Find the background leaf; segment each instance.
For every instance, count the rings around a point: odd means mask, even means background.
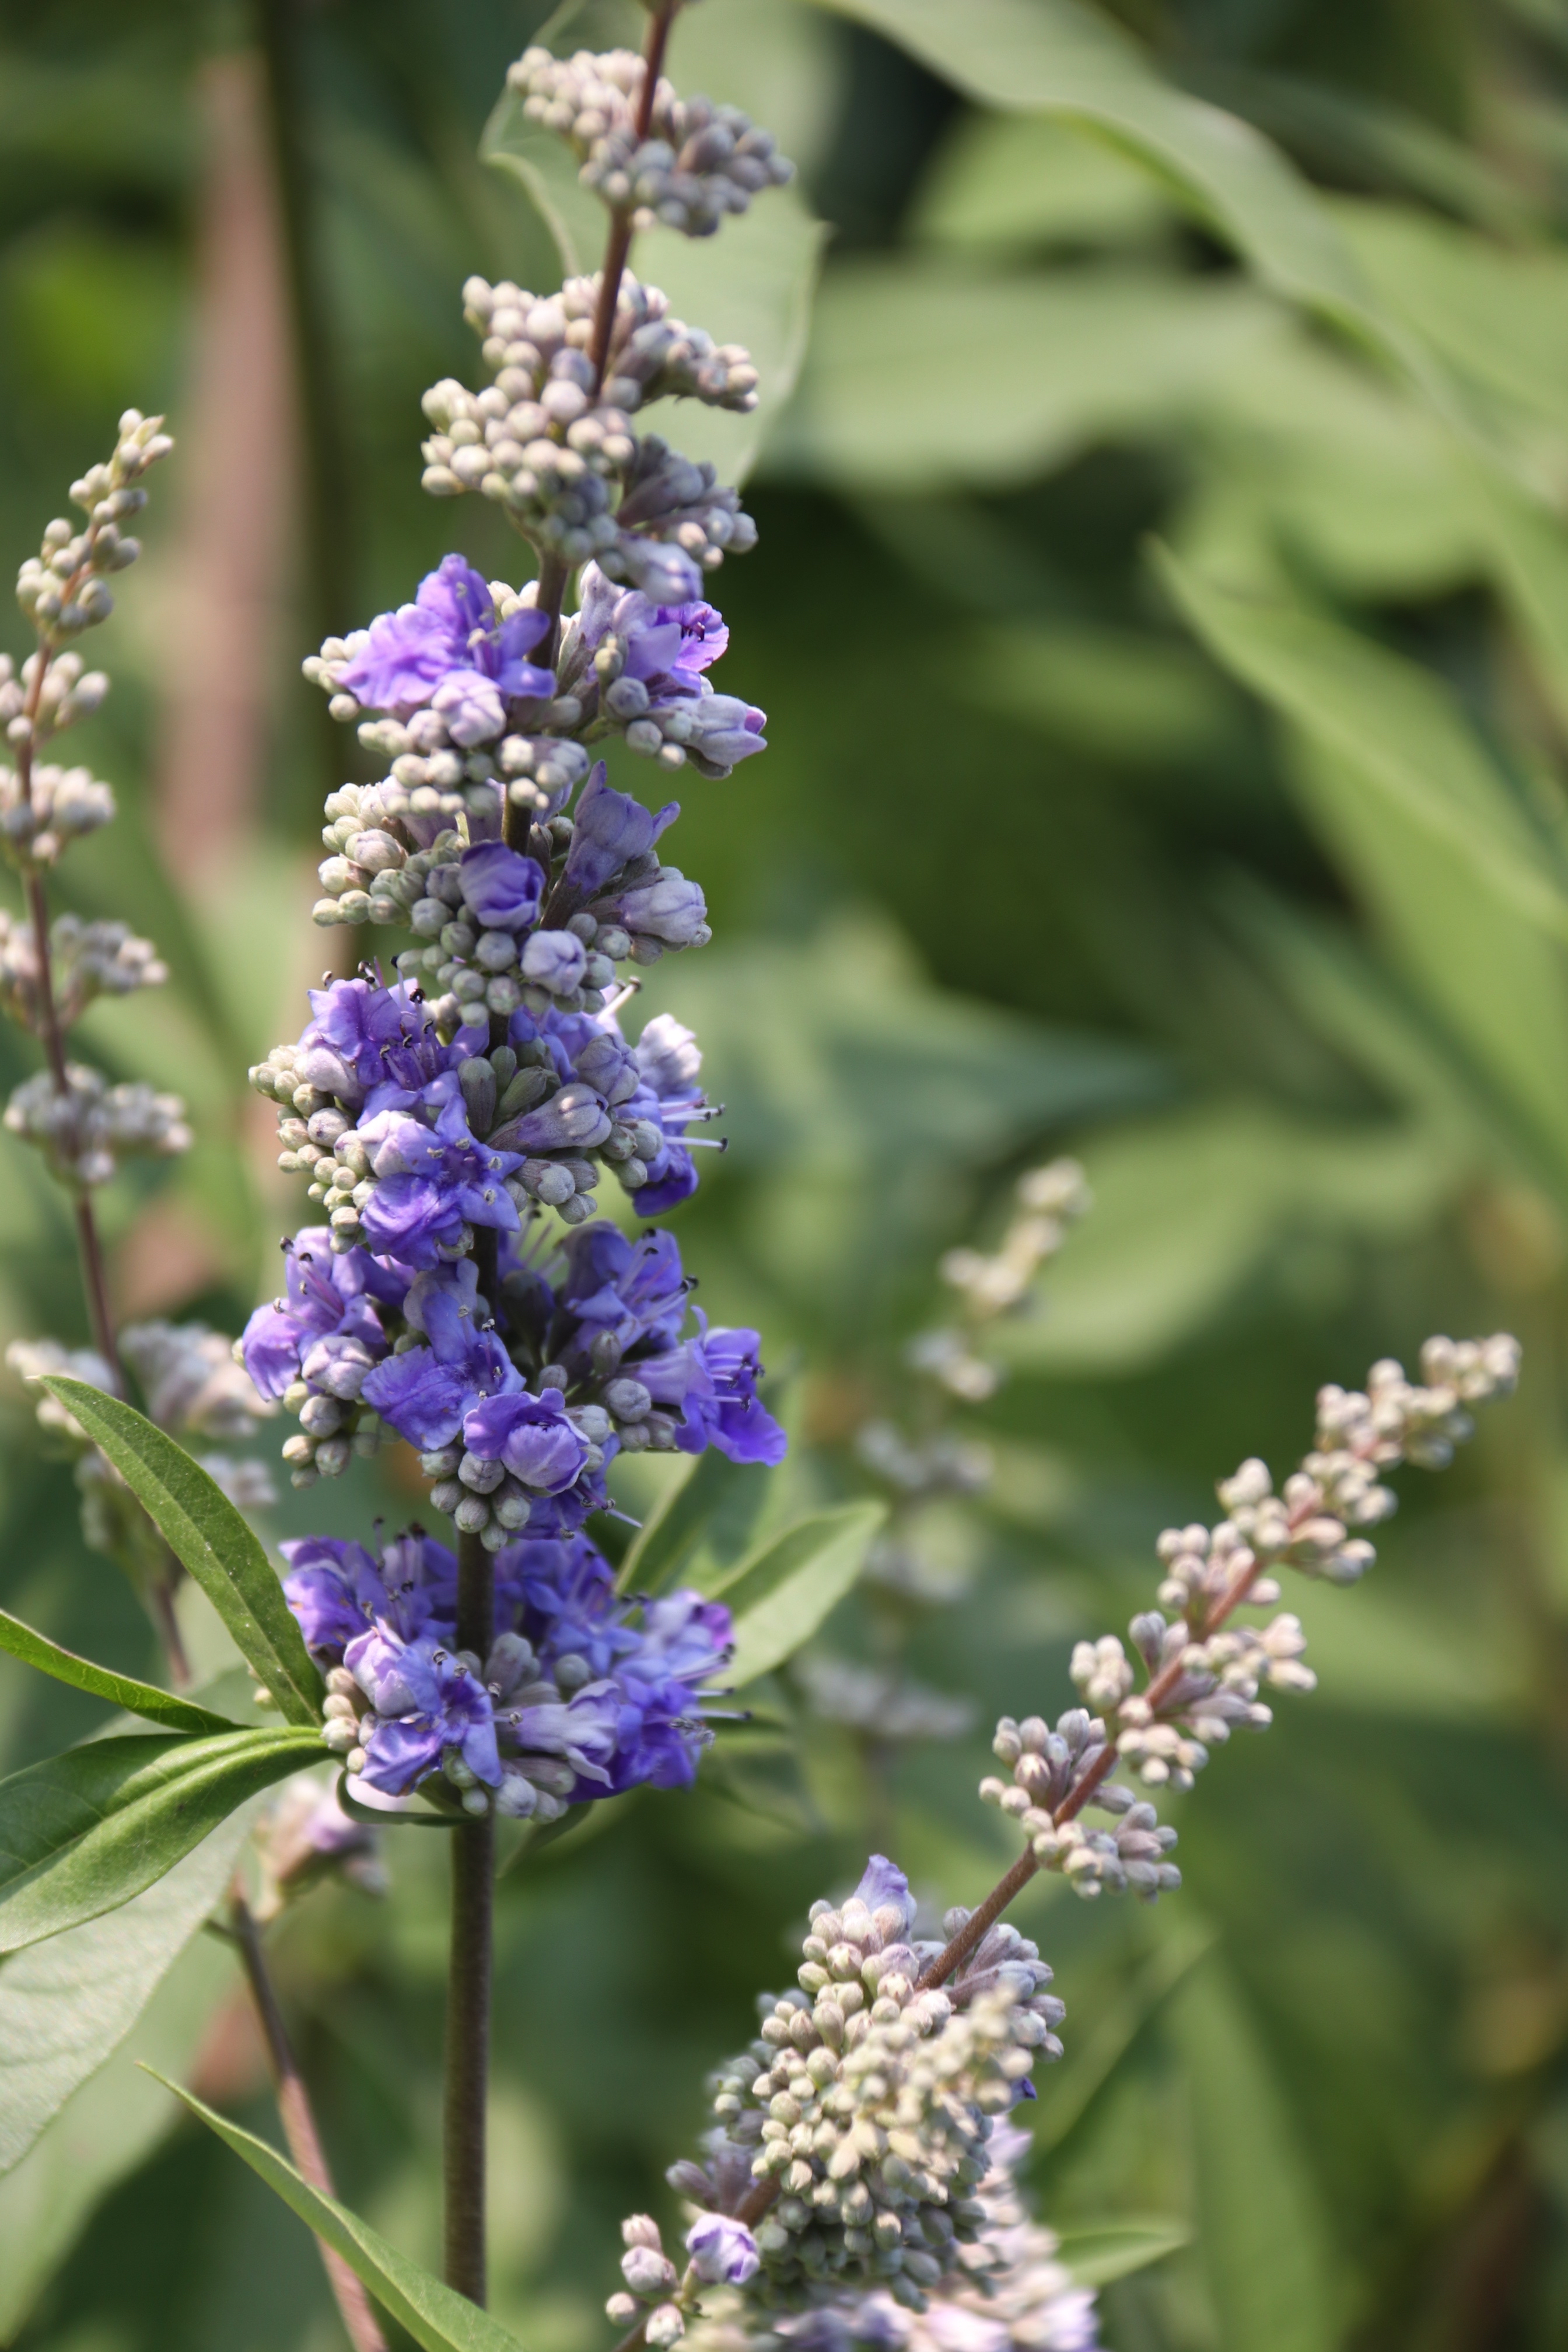
[[[230,1719],[138,1680],[112,1673],[60,1647],[4,1611],[0,1611],[0,1648],[58,1680],[110,1701],[125,1711],[162,1724],[171,1729],[198,1733],[221,1731],[237,1727]]]
[[[778,1536],[713,1586],[713,1597],[722,1599],[733,1616],[735,1650],[730,1671],[737,1688],[742,1688],[784,1662],[811,1636],[856,1580],[872,1540],[887,1514],[883,1504],[862,1501],[816,1514]]]

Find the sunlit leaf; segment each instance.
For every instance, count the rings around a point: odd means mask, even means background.
[[[1058,2257],[1081,2285],[1098,2288],[1154,2264],[1190,2242],[1192,2231],[1179,2221],[1160,2219],[1079,2223],[1058,2233]]]
[[[242,1811],[230,1816],[197,1847],[131,1902],[26,1952],[13,1954],[0,1968],[0,2175],[12,2170],[79,2087],[107,2061],[135,2023],[182,1949],[220,1902],[248,1825]]]
[[[274,2190],[326,2245],[338,2253],[386,2310],[426,2352],[520,2352],[518,2339],[478,2306],[412,2263],[346,2207],[310,2187],[283,2158],[265,2143],[226,2121],[188,2092],[171,2083],[165,2085]]]
[[[712,1592],[731,1609],[734,1622],[735,1654],[730,1671],[736,1687],[743,1687],[782,1663],[810,1637],[855,1581],[874,1537],[887,1514],[884,1504],[860,1501],[814,1515],[777,1537],[715,1585]]]
[[[117,1909],[161,1877],[247,1800],[295,1770],[321,1759],[320,1738],[300,1729],[239,1729],[215,1736],[135,1736],[96,1740],[0,1780],[0,1952],[14,1951]]]
[[[768,1475],[760,1465],[734,1464],[713,1446],[693,1461],[686,1476],[671,1482],[627,1550],[617,1580],[621,1590],[654,1593],[676,1583],[692,1584],[691,1566],[700,1552],[709,1553],[708,1578],[696,1580],[700,1589],[710,1590],[713,1579],[743,1555],[767,1496]]]
[[[289,1721],[304,1726],[319,1723],[324,1688],[265,1551],[247,1522],[207,1474],[164,1433],[124,1402],[75,1380],[52,1375],[41,1381],[70,1412],[136,1494],[182,1563],[212,1601],[239,1648]]]

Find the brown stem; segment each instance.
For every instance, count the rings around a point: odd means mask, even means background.
[[[194,1675],[173,1605],[178,1569],[171,1555],[168,1576],[148,1587],[148,1606],[165,1654],[170,1679],[176,1690],[189,1689]]]
[[[633,235],[630,215],[617,211],[611,217],[588,355],[594,369],[595,398],[602,389],[607,367],[621,281],[629,257]],[[669,32],[680,0],[664,0],[650,15],[644,51],[644,74],[634,125],[639,144],[648,134]],[[536,656],[542,666],[552,666],[558,639],[561,611],[570,567],[552,555],[541,559],[537,608],[545,614],[551,625]],[[506,819],[508,842],[512,845],[511,813],[509,803]]]
[[[315,2189],[331,2198],[336,2195],[306,2088],[289,2040],[267,1966],[258,1927],[237,1878],[231,1889],[231,1913],[237,1942],[267,2043],[279,2115],[296,2169]],[[340,2255],[318,2240],[325,2271],[354,2352],[386,2352],[385,2341],[361,2282]]]
[[[486,2127],[490,2028],[494,1862],[494,1815],[486,1814],[452,1833],[452,1909],[446,2033],[443,2146],[445,2274],[447,2284],[482,2306],[486,2300]],[[494,1608],[492,1562],[477,1534],[459,1536],[457,1646],[486,1659],[492,1644]]]

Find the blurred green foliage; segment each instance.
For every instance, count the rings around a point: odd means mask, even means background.
[[[1568,2339],[1568,1462],[1563,1453],[1568,1219],[1568,11],[1559,0],[709,0],[682,23],[673,68],[758,112],[803,162],[808,209],[830,226],[799,389],[766,432],[752,491],[763,544],[725,567],[732,688],[769,710],[771,750],[731,782],[683,793],[681,863],[704,879],[718,941],[649,987],[700,1030],[732,1140],[679,1236],[707,1305],[757,1324],[799,1430],[788,1510],[862,1492],[849,1441],[868,1413],[898,1403],[900,1347],[935,1311],[942,1247],[996,1229],[1011,1177],[1070,1144],[1099,1205],[1051,1275],[1047,1309],[1006,1329],[1008,1383],[965,1420],[995,1447],[987,1506],[933,1516],[963,1603],[916,1625],[913,1669],[980,1711],[1056,1709],[1074,1638],[1121,1622],[1152,1587],[1152,1539],[1247,1452],[1287,1466],[1307,1436],[1312,1391],[1430,1331],[1512,1325],[1525,1340],[1521,1395],[1439,1490],[1411,1493],[1371,1586],[1301,1602],[1322,1685],[1265,1739],[1217,1759],[1178,1802],[1185,1885],[1155,1916],[1035,1887],[1021,1907],[1068,2000],[1068,2059],[1042,2088],[1035,2185],[1053,2223],[1096,2234],[1156,2225],[1178,2250],[1105,2296],[1114,2352],[1550,2352]],[[176,431],[197,396],[216,61],[256,59],[303,359],[287,592],[267,614],[265,793],[244,840],[198,887],[160,870],[161,709],[194,656],[169,641],[186,555],[177,477],[105,652],[117,689],[83,752],[120,787],[124,814],[66,871],[84,911],[127,916],[157,940],[176,974],[163,998],[95,1014],[92,1045],[117,1071],[179,1086],[200,1148],[110,1197],[122,1281],[232,1328],[273,1280],[272,1243],[299,1221],[265,1170],[241,1069],[296,1021],[319,795],[360,755],[330,749],[294,665],[319,633],[392,603],[454,539],[488,569],[514,561],[492,513],[424,500],[416,446],[423,386],[471,367],[457,288],[471,269],[543,281],[552,247],[523,177],[478,159],[504,67],[543,8],[508,0],[0,5],[0,530],[19,559],[121,408],[167,408]],[[910,1749],[876,1790],[841,1730],[721,1747],[705,1786],[607,1809],[500,1890],[496,2304],[536,2352],[589,2352],[622,2212],[663,2198],[706,2068],[747,2032],[808,1900],[847,1884],[890,1805],[897,1852],[922,1892],[973,1900],[1008,1854],[974,1797],[984,1741]],[[194,2126],[180,2127],[134,2054],[269,2127],[227,1956],[199,1937],[127,2044],[0,2189],[0,2339],[33,2352],[321,2352],[337,2341],[309,2241]],[[279,1964],[346,2200],[429,2261],[444,1958],[440,1840],[405,1839],[388,1906],[320,1893],[284,1923]],[[68,1478],[37,1454],[24,1403],[7,1403],[0,1599],[58,1639],[132,1673],[154,1664],[135,1602],[80,1543]],[[0,1322],[78,1338],[70,1234],[32,1163],[6,1140],[0,1183]],[[13,1766],[94,1727],[99,1710],[0,1659],[0,1745]],[[273,1534],[408,1507],[364,1469],[275,1514]],[[723,332],[723,244],[672,256],[681,308]],[[810,225],[779,236],[782,362]],[[186,1232],[202,1246],[157,1281],[145,1236]],[[839,1649],[865,1651],[875,1612],[851,1600],[833,1622]]]

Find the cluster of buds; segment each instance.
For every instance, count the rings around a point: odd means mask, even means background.
[[[136,1375],[149,1416],[163,1427],[190,1437],[243,1442],[256,1434],[260,1423],[275,1414],[276,1406],[261,1398],[242,1364],[236,1363],[231,1339],[200,1323],[174,1324],[161,1319],[126,1326],[120,1335],[120,1350]]]
[[[96,465],[70,488],[71,500],[89,517],[84,530],[59,517],[46,526],[38,556],[25,560],[16,581],[18,604],[45,640],[72,636],[107,618],[114,603],[104,576],[130,566],[141,554],[140,541],[123,532],[121,526],[145,506],[147,495],[140,478],[173,448],[173,440],[162,431],[163,417],[145,418],[133,408],[121,415],[115,449],[108,463]]]
[[[670,2181],[697,2204],[733,2213],[763,2184],[776,2184],[777,2196],[753,2233],[762,2265],[747,2294],[762,2308],[801,2308],[862,2281],[881,2283],[900,2303],[918,2310],[941,2277],[971,2263],[981,2215],[972,2192],[988,2169],[983,2149],[994,2118],[1010,2105],[1037,2057],[1059,2055],[1060,2001],[1045,1990],[1051,1976],[1034,1947],[1010,1928],[994,1928],[945,1990],[918,1990],[921,1971],[942,1947],[910,1941],[913,1907],[903,1875],[879,1857],[844,1906],[814,1905],[797,1991],[763,2000],[760,2039],[712,2078],[715,2126],[705,2143],[705,2162],[674,2167]],[[954,1934],[970,1915],[955,1911],[943,1925]]]
[[[85,672],[81,656],[73,649],[48,656],[41,647],[25,659],[18,674],[9,656],[0,656],[0,717],[11,743],[31,742],[36,735],[49,735],[96,711],[108,693],[110,680],[102,671]]]
[[[23,870],[50,867],[71,842],[111,822],[117,810],[112,790],[81,765],[64,768],[51,761],[33,764],[26,788],[16,771],[0,764],[0,840],[12,862]]]
[[[557,58],[542,47],[532,47],[509,69],[508,87],[522,100],[525,116],[565,140],[580,161],[582,181],[637,231],[660,224],[694,237],[713,233],[725,216],[743,214],[755,194],[792,180],[795,166],[776,152],[775,141],[738,109],[698,96],[682,100],[667,79],[657,81],[643,131],[638,125],[647,68],[635,52],[624,50]]]
[[[1273,1715],[1258,1696],[1263,1686],[1304,1693],[1316,1688],[1299,1618],[1280,1612],[1261,1625],[1234,1620],[1237,1609],[1272,1609],[1282,1596],[1275,1570],[1286,1567],[1334,1582],[1354,1582],[1373,1563],[1373,1546],[1355,1530],[1380,1524],[1396,1502],[1378,1474],[1402,1461],[1442,1468],[1474,1428],[1469,1408],[1512,1391],[1520,1369],[1518,1341],[1502,1334],[1469,1342],[1434,1337],[1424,1345],[1419,1386],[1391,1359],[1373,1366],[1364,1392],[1327,1386],[1319,1392],[1314,1446],[1277,1496],[1266,1465],[1252,1458],[1217,1489],[1227,1516],[1218,1526],[1167,1529],[1159,1538],[1161,1610],[1140,1613],[1130,1623],[1131,1643],[1149,1679],[1140,1691],[1133,1662],[1115,1635],[1076,1644],[1070,1673],[1087,1706],[1063,1716],[1053,1734],[1040,1718],[999,1724],[994,1752],[1013,1769],[1012,1783],[985,1780],[980,1794],[1019,1820],[1039,1864],[1062,1869],[1084,1894],[1125,1885],[1149,1895],[1179,1882],[1174,1867],[1159,1859],[1175,1838],[1130,1790],[1106,1780],[1112,1755],[1148,1787],[1188,1790],[1213,1748],[1238,1729],[1267,1729]],[[1085,1832],[1077,1815],[1084,1804],[1120,1817],[1114,1832]]]
[[[134,935],[127,925],[114,920],[86,921],[71,913],[58,917],[49,929],[51,980],[56,1015],[62,1025],[70,1026],[99,995],[123,995],[165,982],[169,974],[152,943]],[[37,940],[31,926],[0,910],[0,1007],[19,1025],[37,1034],[41,1012]]]
[[[542,298],[514,285],[471,278],[464,288],[466,316],[479,334],[494,382],[479,394],[448,378],[428,389],[422,404],[435,432],[425,446],[425,488],[448,498],[474,489],[500,505],[515,526],[541,550],[573,566],[595,559],[605,572],[668,602],[694,593],[698,572],[755,543],[755,529],[733,490],[719,487],[713,467],[679,457],[658,436],[636,436],[629,411],[657,396],[686,396],[744,410],[754,403],[755,373],[746,354],[667,319],[664,296],[626,276],[621,283],[608,380],[598,393],[588,352],[598,299],[598,278],[569,279],[558,294]]]
[[[1010,1781],[991,1775],[980,1783],[981,1799],[996,1805],[1023,1828],[1039,1865],[1061,1872],[1077,1893],[1089,1900],[1105,1891],[1132,1891],[1147,1901],[1181,1885],[1180,1871],[1165,1858],[1176,1842],[1176,1832],[1158,1822],[1152,1806],[1137,1799],[1132,1790],[1104,1780],[1096,1782],[1089,1805],[1114,1819],[1110,1830],[1087,1825],[1076,1815],[1058,1822],[1057,1814],[1071,1792],[1105,1760],[1107,1726],[1080,1708],[1063,1714],[1053,1731],[1040,1717],[1000,1720],[993,1744],[995,1756],[1011,1769]]]
[[[943,1694],[889,1669],[864,1665],[825,1653],[806,1653],[794,1663],[792,1675],[816,1714],[881,1744],[924,1740],[950,1741],[963,1737],[973,1726],[975,1707],[968,1698]]]
[[[1060,1251],[1069,1228],[1092,1204],[1081,1167],[1071,1159],[1058,1159],[1023,1176],[1016,1191],[1020,1206],[994,1255],[963,1246],[946,1253],[940,1265],[943,1279],[961,1295],[963,1327],[940,1327],[919,1337],[909,1349],[909,1361],[966,1402],[983,1402],[994,1393],[1001,1378],[998,1369],[977,1352],[973,1340],[981,1328],[995,1318],[1017,1310],[1027,1298],[1042,1268]]]
[[[133,1155],[165,1157],[185,1152],[193,1139],[181,1098],[139,1081],[110,1085],[102,1074],[83,1064],[67,1065],[67,1089],[58,1092],[52,1073],[44,1071],[23,1082],[12,1094],[4,1116],[5,1129],[39,1148],[61,1182],[73,1188],[89,1188],[110,1181],[122,1158]]]

